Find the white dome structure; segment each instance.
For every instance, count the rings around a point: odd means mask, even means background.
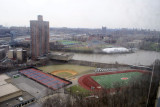
[[[122,47],[115,47],[113,48],[108,48],[102,49],[103,52],[108,53],[125,53],[129,52],[129,49]]]

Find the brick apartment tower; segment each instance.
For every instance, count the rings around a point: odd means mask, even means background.
[[[35,59],[48,53],[49,51],[49,22],[47,21],[43,21],[43,16],[39,15],[38,16],[38,20],[31,20],[30,23],[31,39],[31,55],[32,59]]]

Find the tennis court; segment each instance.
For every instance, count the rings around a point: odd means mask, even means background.
[[[65,86],[71,84],[71,82],[57,77],[47,74],[39,70],[34,68],[29,68],[31,69],[20,70],[19,72],[23,74],[29,78],[30,78],[48,87],[54,90],[56,90]]]

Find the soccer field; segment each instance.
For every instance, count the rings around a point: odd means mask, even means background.
[[[130,80],[131,80],[132,77],[136,77],[136,78],[140,76],[141,75],[143,74],[140,72],[128,72],[126,73],[120,73],[107,75],[93,76],[90,77],[94,80],[104,88],[108,89],[109,88],[115,88],[115,84],[117,84],[117,83],[121,86],[119,87],[123,86],[121,87],[126,86],[128,85]]]

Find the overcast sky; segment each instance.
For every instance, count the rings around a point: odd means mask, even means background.
[[[105,26],[109,28],[137,28],[152,29],[160,30],[160,0],[0,0],[0,25],[9,26],[29,26],[29,21],[37,19],[37,15],[43,15],[43,19],[50,22],[50,26],[53,27],[74,27],[79,28],[77,27],[84,28],[100,28],[103,26]]]

